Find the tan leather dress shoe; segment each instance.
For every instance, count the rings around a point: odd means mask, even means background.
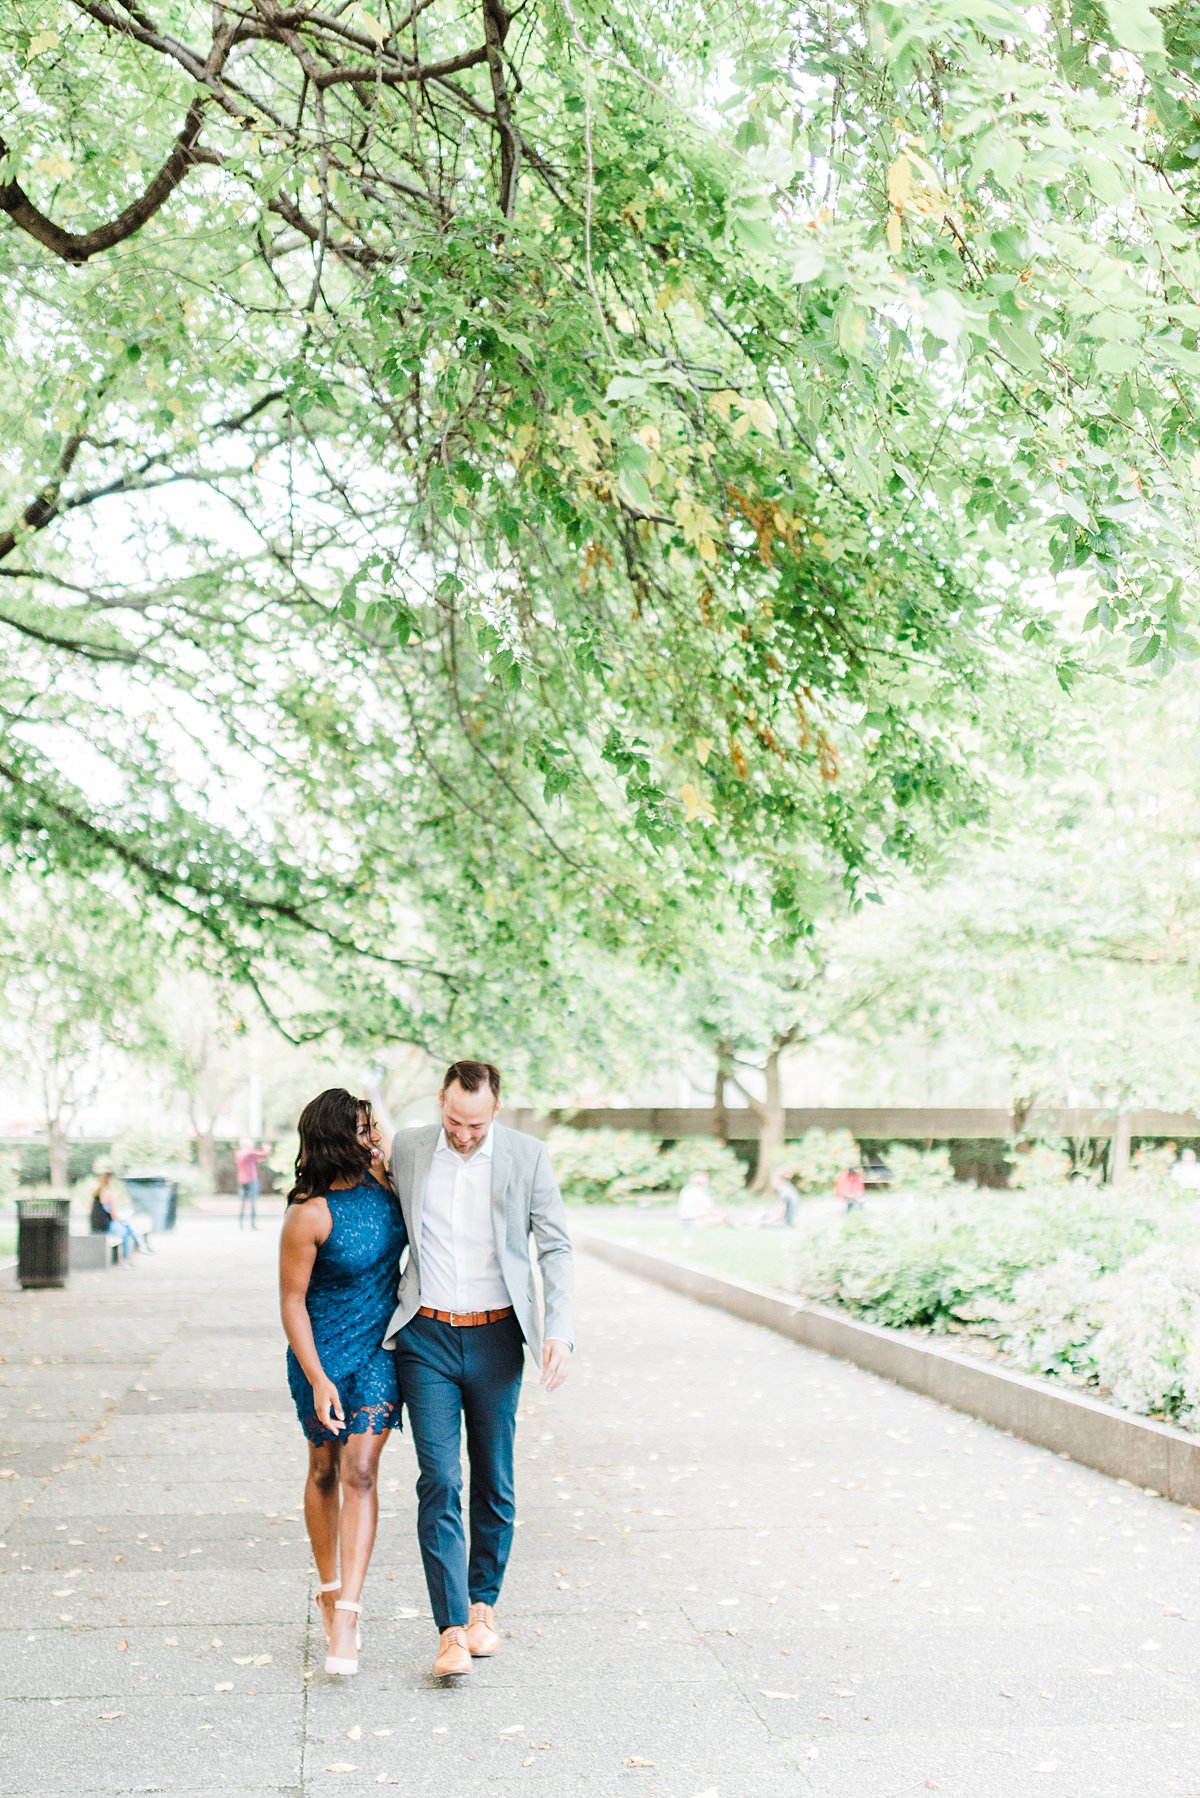
[[[469,1622],[466,1631],[466,1641],[471,1656],[482,1658],[494,1655],[500,1644],[500,1635],[496,1628],[493,1608],[484,1602],[473,1602],[470,1606]]]
[[[471,1673],[472,1661],[467,1644],[467,1630],[461,1626],[452,1626],[441,1632],[440,1647],[433,1668],[433,1675],[439,1678],[456,1677]]]

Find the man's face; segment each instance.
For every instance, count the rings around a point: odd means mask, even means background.
[[[456,1081],[439,1093],[443,1126],[448,1143],[455,1152],[465,1157],[471,1156],[483,1141],[498,1109],[498,1103],[487,1084],[474,1092],[468,1092]]]

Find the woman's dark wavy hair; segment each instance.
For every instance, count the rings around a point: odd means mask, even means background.
[[[354,1183],[366,1177],[370,1167],[372,1153],[359,1139],[359,1131],[364,1122],[369,1129],[373,1121],[372,1109],[368,1101],[355,1097],[343,1089],[328,1089],[318,1095],[303,1108],[298,1121],[299,1149],[295,1164],[295,1182],[287,1196],[288,1205],[325,1193],[334,1182],[349,1179]]]

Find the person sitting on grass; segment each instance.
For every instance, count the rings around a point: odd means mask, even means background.
[[[693,1174],[680,1192],[678,1204],[678,1215],[680,1223],[686,1227],[706,1227],[728,1225],[729,1219],[715,1205],[710,1188],[710,1174],[702,1168]]]
[[[792,1227],[795,1223],[800,1194],[792,1179],[783,1169],[775,1171],[772,1182],[776,1198],[776,1209],[764,1215],[761,1221],[763,1227]]]

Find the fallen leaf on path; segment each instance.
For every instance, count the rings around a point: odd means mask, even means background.
[[[525,1724],[518,1722],[504,1727],[499,1732],[500,1739],[504,1739],[525,1731]]]
[[[116,1645],[116,1652],[123,1652],[127,1651],[129,1645],[127,1639],[121,1638]]]
[[[800,1695],[787,1692],[761,1689],[761,1695],[767,1698],[775,1700],[797,1700]]]
[[[1055,1760],[1050,1760],[1039,1763],[1034,1766],[1033,1771],[1037,1773],[1050,1773],[1058,1770],[1059,1763]]]
[[[346,1739],[354,1741],[360,1740],[362,1736],[362,1730],[361,1726],[356,1724],[345,1732]]]
[[[626,1766],[634,1768],[654,1768],[657,1764],[651,1760],[638,1757],[627,1757],[625,1763]]]
[[[371,1733],[376,1737],[385,1737],[390,1736],[394,1731],[390,1728],[375,1728]]]
[[[349,1763],[340,1762],[328,1764],[325,1768],[324,1771],[335,1773],[344,1773],[357,1770],[357,1765]]]
[[[113,1720],[125,1716],[126,1712],[123,1710],[117,1710],[98,1714],[98,1720]]]
[[[219,1692],[228,1692],[233,1690],[233,1682],[222,1682],[214,1686],[214,1691]]]

